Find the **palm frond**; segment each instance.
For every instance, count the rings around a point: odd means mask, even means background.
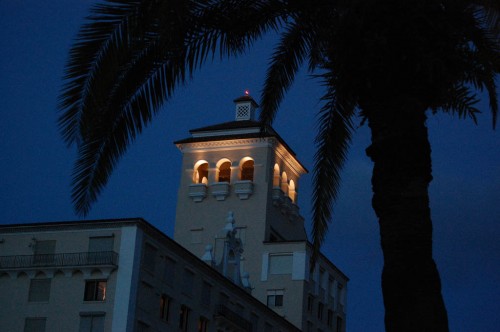
[[[463,85],[457,85],[450,89],[449,90],[447,96],[448,96],[447,100],[443,102],[440,108],[445,112],[454,114],[455,112],[461,118],[469,117],[477,124],[477,115],[481,111],[475,107],[478,101],[479,101],[475,94],[471,92],[469,88]]]
[[[314,263],[327,233],[332,215],[333,204],[336,200],[339,193],[341,181],[341,171],[346,160],[354,128],[352,120],[355,114],[355,106],[356,104],[349,91],[341,91],[338,84],[331,85],[327,84],[329,89],[323,98],[325,102],[319,114],[318,123],[318,133],[315,141],[317,146],[317,150],[315,154],[315,163],[313,179],[313,227],[312,231],[313,249],[313,253],[311,263]],[[338,87],[334,90],[332,87]]]
[[[261,111],[260,119],[263,124],[269,124],[273,121],[280,103],[283,98],[285,93],[289,88],[293,82],[296,74],[308,53],[312,37],[310,31],[300,24],[290,23],[287,27],[278,45],[275,50],[266,74],[266,78],[263,90],[261,96]]]

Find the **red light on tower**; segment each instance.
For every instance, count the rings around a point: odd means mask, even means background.
[[[245,90],[245,92],[244,92],[247,97],[249,94],[249,90],[247,90],[249,89]]]

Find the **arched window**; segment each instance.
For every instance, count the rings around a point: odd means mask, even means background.
[[[208,182],[208,162],[204,160],[200,160],[195,164],[193,178],[193,183],[200,183],[207,184]]]
[[[217,178],[217,182],[230,182],[231,174],[231,162],[227,159],[223,159],[218,162],[217,167],[218,173]]]
[[[288,195],[292,201],[293,202],[295,203],[296,201],[296,197],[295,184],[293,180],[290,180],[289,186],[289,190]]]
[[[283,172],[281,178],[281,183],[280,185],[281,189],[285,195],[288,195],[288,181],[286,172]]]
[[[273,183],[273,187],[280,187],[280,169],[278,164],[276,163],[274,166]]]
[[[241,166],[241,170],[240,179],[243,180],[248,180],[253,181],[254,175],[254,160],[253,160],[249,158],[244,158],[242,161]]]

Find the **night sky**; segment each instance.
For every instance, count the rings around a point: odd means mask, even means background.
[[[74,220],[80,219],[73,212],[70,196],[70,186],[75,150],[66,148],[58,131],[56,106],[69,49],[83,20],[94,1],[57,0],[45,1],[1,0],[0,5],[0,218],[1,224]],[[434,180],[430,187],[431,206],[434,225],[434,255],[442,278],[443,293],[449,316],[451,331],[494,331],[500,328],[500,181],[500,134],[492,129],[487,102],[481,102],[478,127],[470,121],[446,114],[431,116],[428,121],[432,150]],[[131,147],[114,172],[105,190],[87,218],[92,219],[142,217],[170,236],[173,232],[182,155],[171,142],[187,137],[190,129],[234,120],[233,99],[243,94],[245,88],[258,101],[265,75],[266,63],[271,54],[273,36],[269,36],[246,55],[231,61],[214,61],[195,74],[192,82],[179,89],[172,100],[166,104],[160,114]],[[350,279],[348,286],[347,323],[348,331],[383,331],[383,307],[380,283],[382,260],[377,222],[371,208],[371,177],[372,164],[364,152],[370,141],[367,125],[358,128],[343,175],[341,197],[335,206],[335,217],[323,251]],[[282,105],[274,127],[308,169],[313,170],[315,123],[322,87],[303,70]],[[309,233],[311,184],[312,174],[307,174],[299,182],[299,203]]]

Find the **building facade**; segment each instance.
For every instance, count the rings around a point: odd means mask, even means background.
[[[243,251],[238,263],[241,274],[248,274],[253,295],[303,331],[345,331],[347,278],[331,261],[321,254],[311,273],[309,263],[312,251],[304,226],[304,220],[298,207],[299,185],[300,176],[308,172],[291,149],[271,126],[262,127],[254,118],[257,104],[249,95],[235,99],[235,121],[191,130],[191,137],[175,142],[183,156],[181,181],[179,188],[174,240],[199,257],[206,255],[212,257],[211,265],[221,270],[225,241],[224,230],[228,222],[226,215],[232,215],[236,236],[242,241]]]
[[[182,153],[182,170],[178,195],[174,241],[142,219],[102,220],[9,225],[0,226],[0,331],[69,331],[88,332],[111,331],[169,331],[226,332],[253,331],[276,332],[295,331],[320,332],[324,331],[345,332],[347,278],[325,255],[319,254],[313,269],[310,264],[312,252],[298,205],[300,176],[308,172],[287,144],[270,126],[264,127],[254,119],[257,104],[249,95],[234,100],[236,104],[234,121],[192,130],[191,137],[174,142]]]

